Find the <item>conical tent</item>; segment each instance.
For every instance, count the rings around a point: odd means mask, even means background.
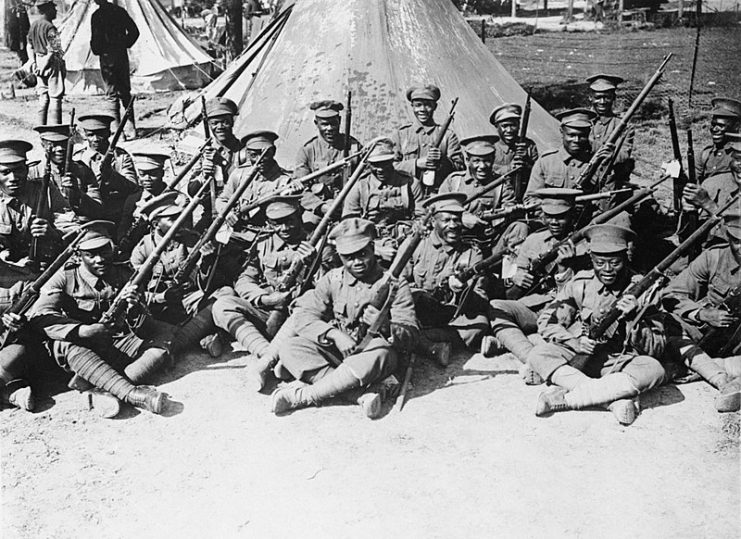
[[[139,28],[140,37],[129,51],[132,89],[134,93],[200,88],[210,82],[209,67],[213,59],[185,34],[157,0],[116,0],[115,3],[126,10]],[[103,83],[100,75],[98,57],[92,54],[90,47],[91,28],[90,24],[91,18],[97,7],[93,0],[75,0],[69,12],[60,25],[61,38],[67,69],[67,94],[90,94],[103,93]]]
[[[203,91],[206,97],[225,96],[240,105],[235,131],[239,136],[256,129],[270,129],[279,133],[278,158],[287,167],[293,163],[299,147],[316,133],[310,103],[321,98],[343,101],[349,88],[353,96],[353,134],[362,141],[387,134],[413,117],[405,96],[408,86],[428,83],[438,85],[443,91],[436,118],[441,122],[453,98],[460,97],[453,126],[460,137],[496,132],[489,122],[490,111],[504,102],[525,103],[526,93],[482,43],[450,0],[298,0],[291,11],[281,18],[218,78]],[[558,124],[538,103],[533,103],[528,134],[542,148],[551,146],[558,141]],[[200,111],[200,101],[195,100],[184,116],[192,121]]]

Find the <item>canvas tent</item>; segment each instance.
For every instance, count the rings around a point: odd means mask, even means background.
[[[353,92],[353,134],[363,142],[389,132],[413,117],[404,93],[410,85],[429,83],[438,85],[443,91],[437,118],[442,121],[453,98],[460,97],[454,127],[460,137],[496,132],[488,120],[491,110],[505,102],[525,103],[526,94],[471,29],[450,0],[299,0],[270,25],[261,36],[212,83],[201,92],[208,98],[223,96],[236,101],[240,111],[234,128],[238,136],[257,129],[270,129],[279,133],[278,160],[287,166],[292,165],[299,147],[316,133],[309,103],[318,99],[344,100],[348,89]],[[552,146],[558,139],[558,123],[537,103],[533,103],[529,134],[541,148]],[[192,99],[184,114],[185,119],[193,123],[200,113],[200,99]]]
[[[134,93],[184,89],[196,89],[205,86],[212,79],[209,75],[212,59],[183,31],[157,0],[115,0],[116,4],[126,9],[139,28],[140,38],[129,51],[132,88]],[[68,14],[59,25],[67,68],[67,94],[90,94],[103,93],[103,83],[100,77],[98,57],[92,54],[90,47],[90,19],[97,6],[93,0],[75,0]]]

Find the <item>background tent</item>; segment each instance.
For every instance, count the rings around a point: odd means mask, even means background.
[[[313,115],[307,106],[314,100],[331,98],[344,102],[348,88],[353,92],[353,134],[362,141],[387,133],[413,117],[404,93],[409,86],[428,82],[438,85],[443,91],[436,118],[441,121],[455,96],[460,97],[454,127],[460,137],[494,132],[488,120],[491,110],[505,102],[525,103],[526,94],[470,28],[450,0],[298,0],[291,11],[284,14],[218,78],[202,92],[209,98],[219,95],[233,99],[240,107],[235,129],[238,136],[257,129],[270,129],[279,133],[278,158],[287,166],[292,165],[299,147],[314,134]],[[533,103],[529,134],[543,150],[558,140],[557,123],[539,104]],[[200,112],[200,100],[193,100],[184,117],[193,122]]]
[[[190,38],[156,0],[116,0],[116,4],[126,9],[138,27],[141,35],[136,43],[129,51],[132,87],[133,93],[202,88],[211,80],[210,71],[211,57]],[[98,57],[92,54],[90,47],[90,19],[97,6],[92,0],[75,0],[68,14],[59,26],[67,68],[67,94],[90,94],[103,93],[103,85],[100,77]]]

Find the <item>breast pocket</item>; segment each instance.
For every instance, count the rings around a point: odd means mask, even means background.
[[[553,174],[548,177],[545,183],[547,187],[563,187],[566,183],[566,175],[562,173],[557,174]]]
[[[420,155],[420,147],[417,141],[403,141],[401,151],[405,159],[410,158],[415,158]]]

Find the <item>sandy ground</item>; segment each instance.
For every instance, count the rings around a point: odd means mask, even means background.
[[[538,419],[533,414],[540,387],[524,387],[511,360],[462,355],[445,371],[427,364],[416,370],[409,402],[402,413],[392,410],[374,422],[361,416],[357,406],[338,403],[275,418],[269,411],[269,396],[247,393],[241,376],[249,358],[238,351],[214,360],[192,353],[161,378],[159,385],[177,404],[167,418],[129,409],[117,420],[102,420],[86,411],[83,399],[59,382],[39,386],[40,405],[33,415],[10,409],[0,410],[1,536],[5,538],[150,537],[512,537],[700,537],[727,538],[740,536],[739,414],[716,414],[712,402],[714,391],[703,383],[665,386],[641,397],[642,414],[631,428],[619,427],[609,412],[598,410],[565,413]],[[32,129],[35,106],[32,96],[0,101],[0,135],[35,139]],[[146,97],[139,108],[142,126],[156,128],[174,94]],[[667,140],[665,127],[651,124],[650,138],[638,139],[648,156],[650,140]],[[69,101],[81,111],[94,106],[95,100],[74,98]]]

